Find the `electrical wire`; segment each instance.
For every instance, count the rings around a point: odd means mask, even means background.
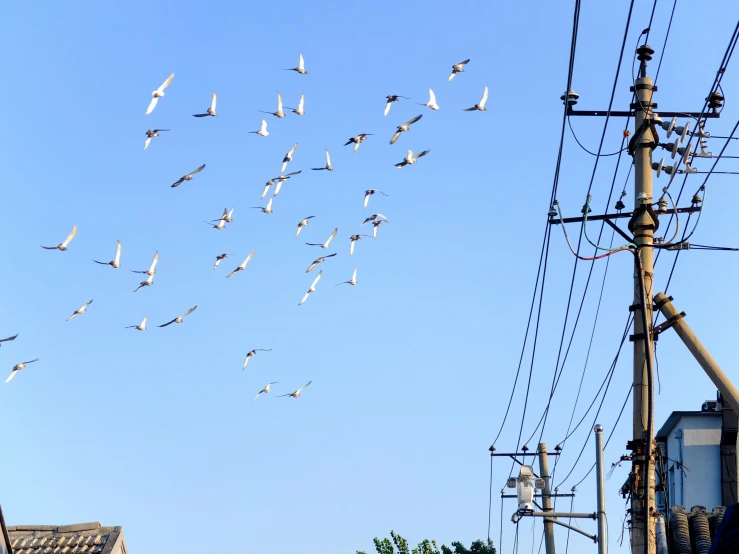
[[[635,249],[636,245],[632,243],[628,243],[619,247],[613,248],[609,248],[603,247],[598,244],[593,242],[588,236],[587,231],[587,215],[590,210],[589,206],[592,199],[592,195],[588,194],[583,210],[584,214],[583,223],[583,228],[585,236],[588,241],[592,245],[599,250],[603,250],[611,252],[617,251],[621,251],[629,249]]]
[[[677,3],[677,0],[674,0],[673,5],[668,24],[662,49],[661,50],[660,56],[654,80],[654,83],[656,86],[659,75],[663,59],[664,54],[670,33],[672,23]]]
[[[585,147],[579,140],[576,135],[572,126],[571,119],[568,115],[567,121],[573,137],[578,145],[587,153],[594,156],[598,156],[607,157],[616,155],[624,151],[628,148],[622,148],[615,152],[607,154],[600,154],[592,152]]]

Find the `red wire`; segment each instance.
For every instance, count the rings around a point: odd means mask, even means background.
[[[633,252],[632,248],[625,247],[594,257],[581,257],[579,258],[585,261],[592,261],[604,258],[613,254],[623,251],[627,250],[633,253]]]

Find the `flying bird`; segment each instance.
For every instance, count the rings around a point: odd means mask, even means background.
[[[158,262],[159,256],[158,251],[155,251],[155,255],[148,269],[143,271],[135,270],[129,270],[135,273],[145,274],[151,276],[156,275],[156,266]]]
[[[344,145],[345,146],[350,144],[354,144],[353,151],[356,152],[360,144],[367,139],[368,136],[374,136],[370,133],[363,133],[356,136],[350,138]]]
[[[281,170],[281,173],[285,173],[284,172],[287,166],[288,162],[292,161],[292,157],[298,146],[298,145],[297,141],[294,146],[286,153],[283,159]]]
[[[177,187],[185,181],[189,181],[193,180],[193,176],[201,171],[205,168],[206,164],[204,164],[199,167],[190,173],[183,176],[170,187]]]
[[[448,82],[451,82],[457,73],[464,72],[464,67],[468,62],[469,64],[470,59],[466,59],[458,64],[453,65],[452,68],[452,72],[448,78]]]
[[[258,351],[270,351],[273,349],[265,349],[257,348],[259,349],[254,349],[250,351],[247,353],[243,364],[242,371],[247,367],[250,358],[254,357]]]
[[[226,208],[224,208],[224,212],[220,219],[226,221],[224,222],[231,223],[232,221],[232,217],[234,209],[234,207],[232,207],[230,211]],[[214,222],[217,220],[213,220]]]
[[[283,395],[278,395],[278,397],[283,397],[288,396],[294,398],[299,398],[300,396],[301,391],[311,384],[313,382],[311,381],[310,381],[302,387],[295,391],[291,393]]]
[[[373,239],[376,239],[377,233],[377,229],[383,224],[389,222],[386,220],[377,220],[373,222]]]
[[[147,317],[145,316],[139,325],[129,326],[124,327],[127,328],[132,328],[136,329],[140,331],[145,331],[146,327]]]
[[[270,388],[272,384],[280,383],[278,382],[270,382],[256,395],[253,401],[254,402],[261,394],[265,394],[270,392]]]
[[[224,253],[216,256],[216,259],[213,268],[214,271],[217,268],[221,261],[227,258],[228,258],[229,254],[228,253]]]
[[[272,205],[273,198],[270,198],[268,202],[266,207],[252,207],[250,208],[256,209],[260,209],[263,213],[268,214],[273,214]]]
[[[273,196],[276,196],[279,192],[284,182],[288,180],[290,177],[301,173],[303,171],[301,170],[276,177],[275,179],[267,183],[268,185],[276,180],[276,186],[274,191]],[[267,191],[268,187],[265,187],[262,198],[263,198]]]
[[[275,116],[279,118],[284,118],[285,114],[283,110],[283,103],[282,98],[278,90],[277,93],[277,111],[273,112],[263,111],[260,110],[261,113],[267,113]]]
[[[78,315],[85,313],[87,311],[87,307],[94,301],[90,300],[81,307],[73,312],[73,314],[69,316],[66,321],[68,321],[72,319]]]
[[[413,150],[407,150],[407,154],[403,161],[396,164],[395,163],[395,167],[401,168],[407,165],[411,165],[416,163],[418,159],[424,156],[430,152],[430,150],[425,150],[414,156]]]
[[[267,130],[267,123],[265,119],[263,118],[261,123],[261,127],[259,131],[252,131],[248,133],[253,134],[257,134],[264,137],[269,135],[269,133]]]
[[[246,258],[239,266],[226,276],[226,278],[230,278],[231,277],[240,271],[246,270],[248,262],[250,261],[254,254],[255,250],[253,249]]]
[[[421,119],[423,115],[418,115],[405,123],[397,127],[397,131],[390,140],[390,144],[394,144],[402,133],[408,131],[411,125]]]
[[[139,283],[141,284],[132,292],[136,292],[142,288],[153,285],[153,280],[154,276],[153,274],[149,274],[146,280],[145,280]]]
[[[387,102],[384,111],[384,115],[387,116],[390,110],[391,106],[393,102],[398,102],[401,98],[405,99],[409,99],[408,97],[397,95],[388,95],[387,97],[386,95]]]
[[[306,74],[308,73],[304,66],[304,59],[302,53],[300,53],[299,56],[299,64],[297,67],[293,68],[288,68],[284,70],[290,70],[295,71],[301,74]]]
[[[77,232],[77,226],[75,225],[70,233],[66,239],[60,244],[52,247],[46,246],[41,245],[42,248],[47,249],[57,249],[61,251],[66,251],[70,242],[72,241],[75,236]]]
[[[295,236],[297,238],[301,231],[304,226],[308,225],[309,221],[308,220],[315,217],[316,216],[307,216],[297,224],[297,230]]]
[[[357,283],[357,278],[356,280],[357,273],[357,269],[355,268],[351,279],[338,284],[335,286],[339,286],[341,284],[345,284],[356,285]]]
[[[376,193],[380,193],[386,196],[390,196],[389,195],[377,189],[369,189],[365,191],[364,201],[363,204],[363,208],[366,209],[370,196],[374,195]]]
[[[424,104],[418,104],[428,107],[433,110],[438,110],[439,108],[438,103],[437,105],[436,97],[432,89],[430,88],[429,87],[429,92],[430,98],[428,102]]]
[[[336,252],[335,254],[328,255],[321,257],[320,257],[313,261],[306,271],[307,272],[309,272],[317,265],[325,262],[327,258],[331,257],[336,256]],[[319,276],[320,274],[322,272],[319,272]]]
[[[171,129],[156,129],[152,130],[147,130],[145,134],[147,135],[147,140],[146,138],[144,149],[146,149],[149,145],[153,137],[159,137],[160,132],[168,131]]]
[[[184,317],[185,317],[191,313],[196,310],[197,306],[198,305],[196,305],[181,315],[175,318],[164,324],[157,326],[160,327],[165,327],[173,323],[182,323]]]
[[[192,113],[193,117],[199,117],[197,118],[211,116],[216,117],[216,111],[217,95],[215,91],[213,91],[212,96],[211,103],[209,107],[207,108],[206,113],[198,114],[193,114]]]
[[[159,98],[165,96],[164,89],[170,84],[174,77],[174,73],[172,73],[164,82],[159,88],[152,92],[152,99],[146,111],[146,115],[148,115],[153,111],[157,104]]]
[[[319,273],[312,283],[310,287],[302,299],[299,303],[299,305],[302,305],[307,299],[311,293],[315,292],[315,287],[317,283],[320,279],[322,275],[322,271],[319,271]]]
[[[355,234],[350,236],[350,257],[353,256],[355,242],[362,239],[360,238],[363,237],[367,237],[370,235],[359,234]]]
[[[206,221],[204,221],[205,223],[213,228],[218,230],[222,230],[224,229],[226,224],[226,219],[222,218],[218,220],[214,220],[210,222]]]
[[[39,358],[37,358],[32,360],[20,363],[15,365],[12,369],[11,373],[4,383],[7,383],[13,379],[17,372],[24,369],[27,364],[33,363],[39,361]]]
[[[113,260],[109,262],[104,262],[98,261],[93,259],[94,262],[103,265],[109,265],[115,268],[119,268],[120,266],[121,243],[120,240],[117,240],[117,245],[116,252],[115,256]]]
[[[463,111],[485,111],[488,109],[485,107],[488,97],[488,87],[486,86],[483,93],[481,100],[471,108],[463,109]]]
[[[3,339],[0,339],[0,346],[2,346],[2,342],[14,341],[19,335],[17,333],[15,336],[11,336]]]
[[[327,249],[329,246],[331,242],[336,235],[339,228],[335,228],[334,230],[325,242],[321,244],[315,243],[308,243],[306,242],[307,245],[318,246],[322,248],[323,249]]]
[[[379,214],[374,214],[370,216],[365,219],[361,226],[363,226],[367,223],[372,221],[373,222],[381,218],[385,220],[387,220],[387,218],[382,214],[377,213]]]
[[[333,168],[331,164],[329,151],[326,148],[325,150],[327,163],[326,163],[325,167],[317,168],[310,168],[313,170],[324,170],[333,171]]]
[[[290,109],[295,114],[300,116],[305,115],[304,106],[304,94],[301,94],[301,95],[297,109],[285,106],[286,109]]]

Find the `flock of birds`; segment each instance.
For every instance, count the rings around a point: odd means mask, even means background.
[[[272,214],[273,199],[278,195],[283,184],[290,178],[300,174],[302,170],[285,173],[298,147],[296,142],[293,147],[284,155],[279,176],[266,182],[261,197],[265,199],[271,187],[275,187],[272,195],[265,206],[252,206],[265,214]],[[285,108],[300,117],[306,114],[304,109],[305,95],[301,94],[297,108],[284,107],[281,95],[277,91],[277,109],[273,112],[265,111],[261,112],[280,118],[286,117]],[[143,270],[129,270],[147,276],[133,292],[154,284],[159,255],[157,250],[148,268]],[[145,114],[151,114],[165,94],[165,90],[173,81],[175,74],[171,74],[153,93]],[[226,209],[219,219],[204,222],[216,230],[223,230],[227,224],[232,222],[234,208]],[[389,142],[394,145],[402,134],[409,131],[423,116],[417,115],[396,128]],[[383,214],[377,213],[365,218],[361,226],[371,223],[373,227],[372,237],[376,240],[379,227],[389,222]],[[412,150],[408,150],[403,160],[394,165],[399,168],[415,164],[431,150],[425,150],[416,154]],[[64,241],[55,246],[40,246],[48,250],[67,251],[77,232],[76,224]],[[211,97],[211,103],[204,113],[192,114],[196,118],[217,117],[217,94],[214,90]],[[121,267],[121,243],[118,239],[114,258],[108,262],[92,259],[96,263],[117,269]],[[354,153],[373,133],[361,133],[348,139],[344,146],[353,145]],[[175,323],[179,324],[197,309],[197,305],[157,327],[163,328]],[[177,187],[186,182],[205,169],[206,165],[202,165],[173,182],[172,187]],[[385,117],[389,114],[393,103],[411,99],[400,95],[387,95],[384,111]],[[229,278],[246,269],[255,252],[253,249],[238,266],[225,276]],[[323,274],[321,269],[298,304],[303,305],[316,288]],[[486,86],[479,102],[463,111],[485,111],[488,93]],[[336,256],[336,252],[317,257],[306,269],[307,274],[317,266]],[[29,364],[37,362],[37,358],[16,364],[7,379],[6,384]],[[451,82],[458,73],[463,73],[470,60],[466,60],[452,66],[452,71],[447,80]],[[149,147],[152,140],[170,129],[146,130],[145,150]],[[327,251],[338,232],[336,227],[324,243],[305,243],[309,246],[316,246]],[[429,87],[429,101],[420,105],[436,110],[440,110],[434,91]],[[91,299],[73,312],[66,322],[86,313],[93,300]],[[377,189],[367,189],[364,194],[363,209],[367,208],[371,196],[376,194],[389,195]],[[356,242],[369,235],[358,233],[350,236],[349,256],[353,256]],[[308,75],[302,53],[300,53],[298,66],[286,70]],[[325,166],[309,168],[314,171],[333,171],[330,154],[327,148]],[[243,364],[242,371],[246,369],[250,359],[261,351],[270,351],[271,349],[256,348],[248,352]],[[282,394],[277,397],[299,398],[303,390],[311,384],[310,379],[305,385],[290,393]],[[269,136],[267,120],[262,117],[260,129],[251,133],[264,137]],[[304,217],[297,225],[295,239],[315,216]],[[140,331],[147,331],[147,316],[137,325],[129,325],[124,328]],[[267,383],[254,398],[255,402],[262,394],[271,393],[271,387],[280,381]],[[229,257],[228,253],[217,254],[212,270],[217,269],[221,262]],[[358,285],[356,267],[350,279],[337,284]],[[0,340],[0,344],[16,340],[17,334]]]

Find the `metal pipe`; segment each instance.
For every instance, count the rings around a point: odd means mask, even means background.
[[[524,512],[519,514],[521,517],[528,516],[538,517],[561,518],[573,518],[588,519],[597,520],[597,513],[577,513],[555,512]]]
[[[574,531],[579,533],[589,538],[595,542],[598,542],[598,538],[596,535],[592,535],[575,526],[566,523],[558,520],[544,518],[545,523],[549,522],[560,525]]]

